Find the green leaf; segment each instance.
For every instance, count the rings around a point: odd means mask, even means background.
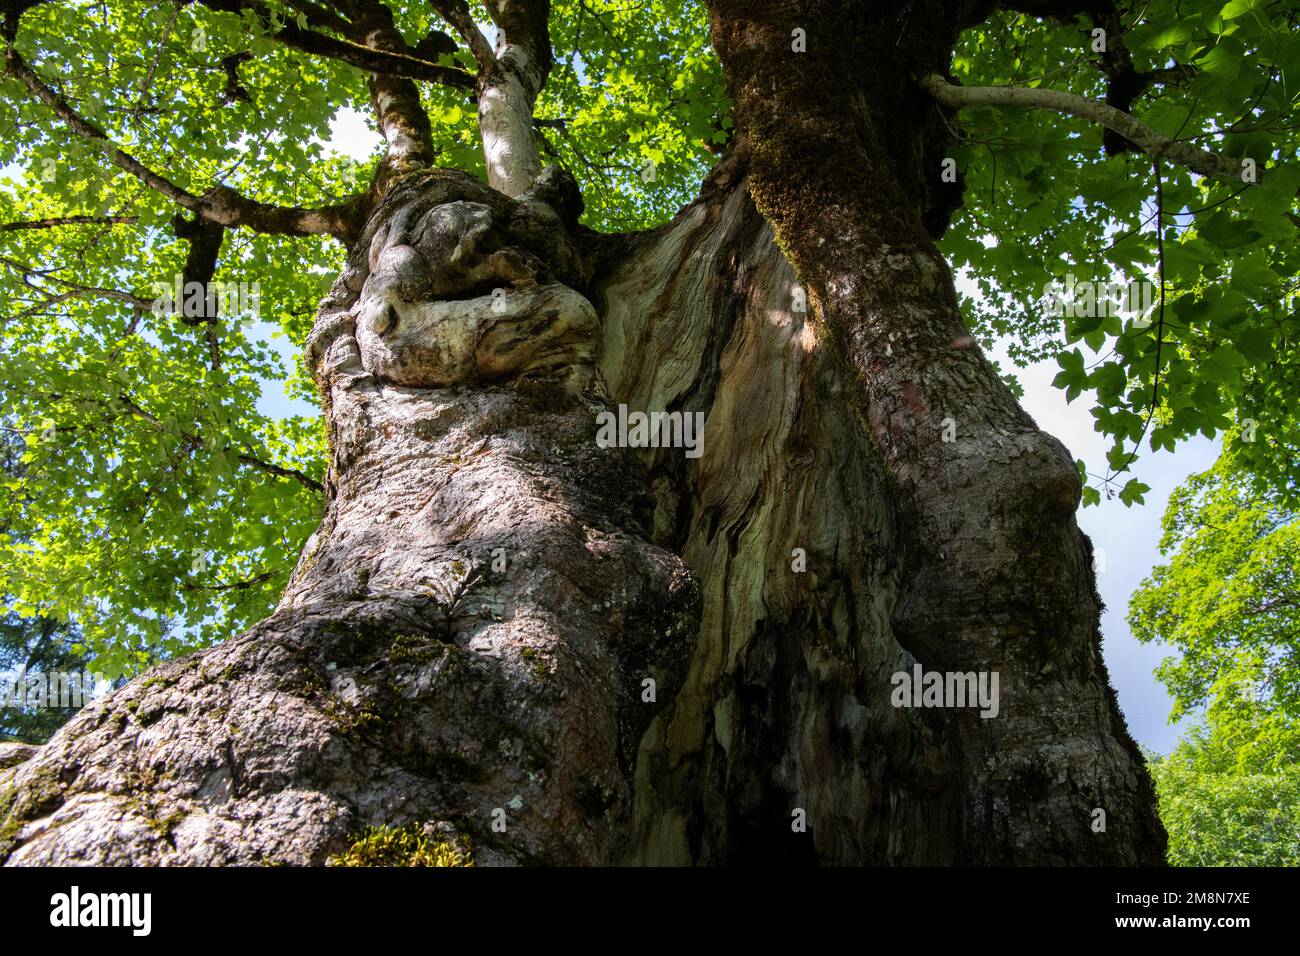
[[[1144,494],[1150,490],[1149,486],[1135,478],[1128,481],[1119,492],[1119,498],[1126,505],[1130,506],[1144,503]]]

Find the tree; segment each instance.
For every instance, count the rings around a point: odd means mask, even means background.
[[[1276,771],[1300,761],[1300,545],[1300,519],[1281,495],[1255,485],[1232,454],[1225,454],[1211,470],[1193,476],[1173,494],[1163,522],[1162,552],[1170,557],[1169,563],[1157,567],[1131,598],[1130,623],[1138,641],[1166,643],[1180,653],[1164,661],[1157,673],[1174,698],[1173,720],[1207,711],[1223,751],[1233,753],[1239,767]]]
[[[76,651],[76,634],[60,623],[46,618],[23,618],[12,614],[0,619],[0,672],[3,685],[0,689],[0,742],[42,744],[75,713],[75,708],[58,706],[58,701],[35,706],[26,702],[18,703],[15,682],[33,674],[66,673],[84,674],[86,657]]]
[[[1194,476],[1176,491],[1165,514],[1162,550],[1171,559],[1155,569],[1131,599],[1130,622],[1139,641],[1165,643],[1179,652],[1164,661],[1158,673],[1174,698],[1173,718],[1197,716],[1199,721],[1170,756],[1153,764],[1163,819],[1170,832],[1170,862],[1192,865],[1294,865],[1300,858],[1300,668],[1300,520],[1281,494],[1256,482],[1230,450],[1208,471]]]
[[[1159,797],[1161,818],[1169,833],[1169,862],[1174,865],[1197,866],[1293,866],[1300,862],[1300,825],[1297,821],[1300,804],[1300,772],[1292,765],[1278,769],[1264,769],[1257,765],[1242,765],[1230,747],[1233,742],[1211,716],[1208,724],[1197,725],[1169,756],[1152,760],[1151,766]]]
[[[43,744],[82,704],[87,687],[85,669],[89,655],[75,626],[46,617],[24,617],[11,611],[0,616],[0,743]],[[7,431],[0,431],[0,473],[8,477],[20,477],[24,469],[18,459],[25,445]],[[64,681],[76,680],[78,694],[74,700],[71,690],[63,691],[66,684],[54,684],[60,698],[52,701],[44,694],[28,699],[27,680],[34,675],[46,678],[45,689],[49,687],[48,676],[52,674],[61,674]],[[4,754],[0,754],[0,762],[6,763]],[[58,706],[65,703],[75,706]]]
[[[1124,446],[1101,485],[1108,491],[1159,414],[1151,445],[1219,427],[1250,400],[1275,413],[1290,346],[1275,294],[1295,272],[1292,251],[1273,249],[1293,202],[1294,11],[1245,2],[1242,14],[1101,2],[713,3],[708,12],[671,0],[626,9],[601,2],[212,0],[173,7],[117,2],[85,14],[17,0],[6,4],[6,97],[34,189],[12,200],[20,253],[6,254],[13,362],[0,389],[40,461],[76,463],[45,484],[24,483],[25,520],[47,530],[14,554],[7,589],[79,619],[102,652],[171,616],[201,645],[270,613],[239,636],[153,669],[81,716],[10,776],[3,836],[9,862],[318,862],[365,858],[374,846],[464,847],[482,862],[1144,863],[1164,860],[1165,839],[1142,758],[1126,730],[1101,659],[1090,546],[1073,519],[1086,475],[1025,413],[975,340],[998,333],[997,296],[1027,297],[1067,269],[1109,288],[1112,269],[1151,266],[1159,316],[1081,320],[1073,282],[1061,335],[1115,348],[1116,360],[1091,370],[1066,355],[1061,387],[1098,389],[1100,423]],[[278,325],[299,343],[324,411],[324,449],[311,421],[272,424],[255,411],[256,384],[275,370],[236,306],[204,300],[219,276],[256,279]],[[895,706],[894,677],[918,670],[1000,687],[996,708]],[[351,170],[319,145],[339,107],[367,107],[386,144],[369,169]],[[939,237],[950,258],[981,273],[992,298],[961,303]],[[975,146],[989,122],[961,108],[990,105],[1018,143]],[[1243,305],[1271,303],[1225,337],[1219,318]],[[1258,447],[1261,461],[1286,462],[1283,425]],[[1051,82],[1063,98],[1035,99],[1004,87]],[[340,272],[310,322],[317,277]],[[1251,290],[1220,248],[1251,262]],[[1014,113],[1021,106],[1053,108],[1080,120]],[[1015,235],[1045,232],[1045,257]],[[1159,32],[1193,14],[1190,34]],[[1023,322],[1026,343],[1052,323]]]

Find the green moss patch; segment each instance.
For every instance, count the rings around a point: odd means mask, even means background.
[[[384,825],[368,829],[344,852],[330,858],[327,865],[358,867],[465,867],[474,866],[470,841],[463,835],[451,836],[429,835],[418,823],[397,828]]]

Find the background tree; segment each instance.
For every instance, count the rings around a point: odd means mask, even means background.
[[[89,655],[75,626],[40,616],[23,616],[7,610],[0,619],[0,673],[6,681],[19,680],[30,674],[62,671],[66,673],[81,672],[87,666]],[[58,728],[75,714],[75,709],[55,706],[31,707],[0,691],[0,741],[42,745]],[[23,468],[19,460],[26,445],[8,428],[0,430],[0,474],[13,478],[20,476]],[[6,598],[3,605],[8,608],[10,601]]]
[[[1172,755],[1154,764],[1163,820],[1170,831],[1170,861],[1188,865],[1294,865],[1300,858],[1300,520],[1283,495],[1253,480],[1234,455],[1226,452],[1214,468],[1193,477],[1175,492],[1166,511],[1161,546],[1170,563],[1157,567],[1131,599],[1130,622],[1139,641],[1165,643],[1179,653],[1166,659],[1157,673],[1174,698],[1173,719],[1192,716],[1200,718]]]
[[[57,671],[72,673],[82,671],[86,663],[86,655],[77,651],[77,636],[74,630],[47,618],[24,618],[9,613],[0,620],[0,670],[8,680],[34,673],[46,674]],[[7,699],[0,701],[0,742],[42,744],[75,713],[75,708],[22,706]]]
[[[1165,855],[1151,787],[1104,674],[1089,545],[1073,520],[1088,471],[1026,416],[976,342],[1015,329],[1025,357],[1080,339],[1103,359],[1064,352],[1059,383],[1073,395],[1092,387],[1117,449],[1090,496],[1114,490],[1137,448],[1225,427],[1242,410],[1271,425],[1254,449],[1260,474],[1291,474],[1284,382],[1295,341],[1283,299],[1293,282],[1295,11],[1283,3],[960,2],[649,5],[278,0],[76,7],[14,0],[5,3],[7,160],[25,171],[6,214],[4,412],[33,438],[29,471],[11,491],[3,589],[59,617],[75,616],[102,660],[128,671],[119,649],[177,619],[174,653],[256,624],[241,636],[160,668],[82,716],[11,777],[4,837],[10,862],[321,862],[387,827],[420,826],[425,841],[468,835],[480,862],[1154,862]],[[277,362],[238,311],[152,309],[175,280],[260,282],[261,316],[305,348],[296,393],[321,396],[325,420],[269,421],[255,401]],[[1069,271],[1093,284],[1144,277],[1158,290],[1152,315],[1057,323],[1022,311]],[[615,405],[707,416],[704,455],[598,448],[594,415]],[[1001,715],[890,706],[891,674],[920,663],[928,670],[1000,672]],[[367,168],[351,167],[321,145],[339,108],[369,111],[385,145]],[[959,302],[949,264],[975,270],[986,295]]]

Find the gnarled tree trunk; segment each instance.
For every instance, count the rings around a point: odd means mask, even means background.
[[[1164,843],[1143,761],[1124,727],[1101,660],[1089,545],[1072,518],[1081,491],[1070,456],[1020,409],[960,324],[950,273],[933,244],[953,201],[937,184],[944,125],[910,78],[941,70],[964,10],[919,1],[901,35],[888,6],[766,4],[718,2],[713,37],[729,77],[743,139],[673,222],[644,236],[597,236],[577,225],[581,198],[567,173],[492,172],[509,197],[460,174],[398,168],[318,319],[307,350],[326,402],[331,454],[326,511],[275,614],[238,639],[157,669],[82,713],[39,753],[0,776],[0,851],[10,863],[323,863],[381,824],[422,826],[433,839],[467,836],[479,863],[1141,863],[1161,862]],[[615,407],[705,415],[703,450],[601,448],[596,415]],[[998,673],[999,709],[895,707],[893,675],[924,670]],[[794,27],[808,30],[809,55],[789,49]]]

